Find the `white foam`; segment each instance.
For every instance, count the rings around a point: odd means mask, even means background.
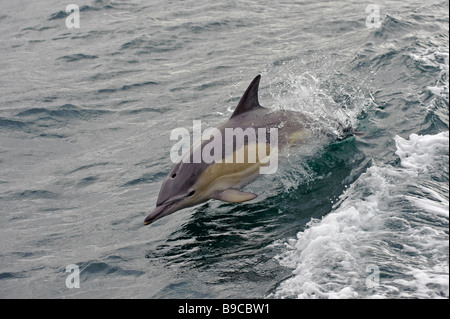
[[[429,91],[433,94],[440,97],[444,96],[444,95],[446,92],[445,88],[436,86],[428,86],[427,89]]]
[[[421,170],[427,171],[430,166],[442,155],[448,154],[449,132],[443,132],[436,135],[432,135],[420,136],[416,134],[411,134],[408,140],[398,136],[395,137],[395,141],[397,149],[395,153],[401,160],[401,165],[406,168],[412,169],[412,172],[417,173],[423,171]]]
[[[276,291],[269,297],[324,298],[374,298],[401,297],[436,298],[449,296],[448,194],[448,169],[447,174],[447,189],[441,190],[442,184],[429,177],[435,173],[435,168],[438,162],[448,166],[448,151],[449,133],[445,132],[434,135],[421,136],[414,134],[407,140],[396,136],[397,154],[401,160],[401,167],[396,167],[379,165],[371,167],[350,186],[341,197],[339,206],[321,220],[312,220],[304,231],[299,232],[296,239],[289,240],[283,253],[275,258],[284,266],[293,268],[293,276],[281,283]],[[374,285],[367,282],[373,274],[366,269],[378,269],[379,281]],[[422,185],[425,179],[427,185]]]

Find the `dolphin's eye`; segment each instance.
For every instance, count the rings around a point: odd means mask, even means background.
[[[177,174],[175,173],[170,177],[175,178]]]
[[[193,191],[192,191],[187,195],[188,197],[194,195],[195,191],[194,189]]]

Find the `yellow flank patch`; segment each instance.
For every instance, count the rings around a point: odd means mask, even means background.
[[[302,140],[306,139],[310,137],[310,131],[308,130],[298,130],[289,135],[289,140],[288,138],[289,144],[294,144]]]
[[[221,163],[211,163],[199,178],[195,186],[197,190],[196,195],[202,196],[206,196],[214,192],[214,191],[227,189],[233,187],[248,178],[257,174],[260,167],[265,165],[265,160],[270,154],[270,145],[265,143],[247,145],[223,159]],[[258,153],[258,149],[262,153],[260,157]],[[260,162],[261,159],[263,163]]]

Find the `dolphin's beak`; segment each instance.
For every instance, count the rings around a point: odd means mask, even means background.
[[[155,209],[146,217],[144,221],[144,225],[148,225],[152,223],[158,219],[162,217],[170,214],[176,211],[176,201],[175,203],[163,204],[155,207]]]

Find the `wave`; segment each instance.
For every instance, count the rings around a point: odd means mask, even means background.
[[[87,5],[84,5],[79,8],[80,13],[81,12],[96,11],[108,9],[114,9],[115,7],[107,1],[97,0],[95,0],[93,4],[91,6]],[[70,13],[61,10],[52,14],[48,19],[49,21],[54,20],[63,19],[67,17]]]
[[[347,189],[334,206],[332,212],[320,220],[314,219],[310,221],[307,229],[298,233],[296,238],[285,243],[284,251],[276,257],[282,266],[293,268],[292,277],[280,283],[278,287],[269,297],[280,298],[449,298],[449,292],[448,178],[449,150],[449,131],[433,135],[421,135],[413,134],[407,139],[396,136],[395,141],[400,162],[398,166],[377,164],[371,167],[364,173]]]

